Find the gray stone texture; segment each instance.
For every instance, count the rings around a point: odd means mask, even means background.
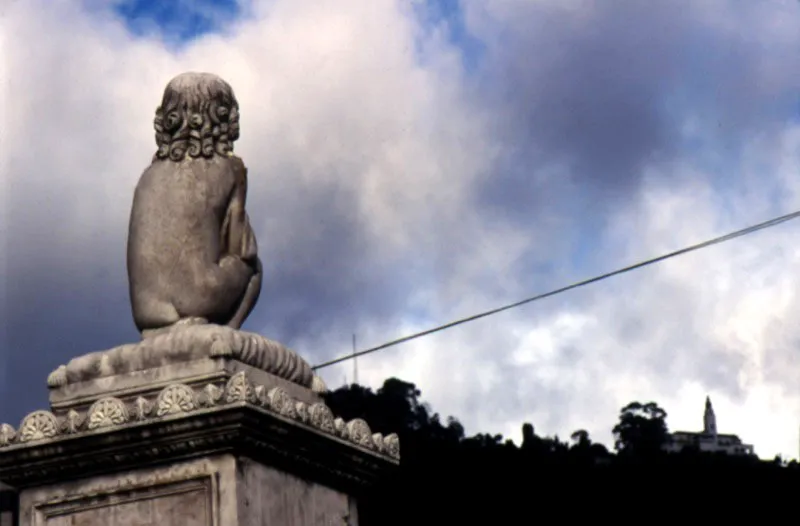
[[[295,352],[278,343],[256,334],[232,329],[228,327],[210,324],[176,326],[168,331],[149,337],[140,342],[122,345],[109,350],[94,352],[72,359],[67,365],[58,367],[48,378],[48,384],[51,389],[51,403],[55,399],[62,401],[80,388],[72,386],[92,382],[106,390],[119,386],[121,380],[138,372],[140,377],[148,375],[144,371],[163,371],[170,366],[174,366],[174,374],[181,375],[181,365],[189,362],[228,359],[236,361],[305,387],[325,390],[319,379],[315,385],[312,367]],[[157,381],[154,376],[149,381]]]
[[[139,396],[87,396],[83,405],[57,411],[35,411],[24,418],[18,428],[0,423],[0,479],[19,490],[21,526],[60,524],[114,525],[187,524],[261,525],[357,524],[357,498],[363,490],[394,469],[399,461],[398,436],[373,433],[363,420],[342,421],[310,390],[275,377],[267,385],[252,382],[244,370],[231,374],[223,385],[214,381],[204,384],[169,383],[159,391],[140,391]],[[255,369],[263,380],[269,374]],[[232,372],[223,368],[215,372]]]
[[[200,358],[111,376],[94,378],[50,390],[50,405],[53,413],[57,416],[63,416],[71,410],[86,411],[97,399],[105,397],[116,397],[127,403],[131,403],[139,397],[154,398],[166,387],[176,383],[183,384],[198,390],[212,385],[222,390],[235,374],[243,373],[255,383],[268,390],[279,386],[295,399],[309,405],[323,401],[319,394],[298,384],[234,359],[216,358]]]
[[[239,328],[259,299],[262,276],[256,241],[245,208],[247,189],[247,170],[240,158],[232,156],[233,143],[238,137],[238,105],[231,86],[215,75],[204,73],[185,73],[169,81],[155,117],[156,141],[159,148],[151,164],[142,174],[135,191],[129,225],[127,257],[130,294],[134,320],[143,336],[180,322],[207,322]]]
[[[400,456],[398,435],[373,433],[365,421],[336,418],[319,395],[326,389],[307,362],[279,343],[238,329],[259,298],[262,272],[255,237],[245,211],[247,172],[242,160],[232,155],[232,144],[238,137],[238,105],[229,85],[212,74],[187,73],[169,82],[155,117],[157,152],[137,185],[131,215],[128,242],[128,269],[133,318],[143,337],[142,341],[76,357],[48,377],[51,409],[31,412],[17,427],[0,422],[0,492],[18,497],[20,526],[259,526],[358,525],[356,502],[361,492],[397,466]],[[9,514],[0,508],[0,526],[8,526]]]
[[[152,467],[42,487],[21,492],[21,525],[72,526],[76,525],[131,526],[179,525],[184,526],[260,526],[289,525],[320,526],[357,524],[357,513],[353,500],[347,494],[263,465],[248,458],[224,454],[204,459],[180,462],[166,467]]]

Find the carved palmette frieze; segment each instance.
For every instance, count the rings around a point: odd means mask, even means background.
[[[309,409],[309,420],[311,425],[325,432],[333,434],[335,433],[334,416],[330,409],[324,403],[314,403]]]
[[[244,372],[239,372],[232,376],[228,381],[225,388],[225,400],[227,403],[246,402],[250,402],[255,401],[253,389],[247,377]]]
[[[347,423],[346,428],[349,439],[353,442],[363,447],[370,449],[374,449],[374,444],[371,430],[366,422],[362,419],[356,418]]]
[[[191,387],[181,384],[173,384],[163,389],[159,394],[156,401],[155,408],[156,416],[160,417],[163,416],[190,412],[198,408],[198,402],[197,397],[194,391]]]
[[[18,432],[17,439],[20,443],[24,443],[41,440],[54,438],[58,435],[59,427],[56,417],[50,411],[39,410],[28,414],[22,421]]]
[[[221,400],[223,396],[223,390],[213,384],[207,384],[202,390],[198,398],[201,406],[208,407],[212,407],[218,404]]]
[[[253,389],[253,403],[261,407],[266,407],[268,403],[267,397],[268,393],[266,388],[260,385],[256,385]]]
[[[11,425],[7,424],[0,424],[0,447],[4,447],[9,445],[14,442],[17,436],[17,432]]]
[[[372,442],[372,448],[381,453],[385,453],[384,437],[379,433],[374,433],[371,438]]]
[[[341,418],[335,418],[334,422],[334,426],[335,434],[340,437],[347,438],[348,433],[345,421]]]
[[[143,397],[140,396],[135,399],[132,404],[132,411],[131,411],[133,419],[137,421],[143,421],[148,419],[152,413],[155,405]]]
[[[394,433],[385,436],[383,440],[383,444],[385,453],[391,457],[399,459],[400,457],[400,443],[398,435]]]
[[[299,421],[305,424],[309,424],[309,416],[308,405],[301,401],[294,401],[295,413],[295,418]]]
[[[8,424],[0,423],[0,449],[14,445],[105,430],[132,423],[142,423],[236,403],[246,403],[310,427],[358,446],[395,459],[400,458],[399,437],[395,434],[384,436],[379,433],[373,433],[365,420],[355,419],[348,422],[335,416],[325,403],[306,404],[293,398],[285,388],[279,386],[268,389],[263,386],[253,385],[244,373],[240,372],[230,377],[224,387],[210,383],[196,390],[184,384],[172,384],[161,390],[157,396],[148,399],[142,395],[127,403],[116,397],[105,397],[97,400],[84,412],[71,410],[59,418],[49,411],[36,411],[26,416],[17,429]]]
[[[280,387],[273,387],[267,394],[267,401],[269,409],[276,413],[293,419],[296,415],[295,405],[294,401],[285,390]]]
[[[70,410],[62,419],[60,429],[63,434],[74,434],[79,432],[82,430],[86,420],[83,415],[74,410]]]
[[[87,429],[91,430],[117,426],[127,423],[130,417],[126,405],[122,400],[112,397],[106,397],[95,402],[90,408],[88,412],[88,418]]]

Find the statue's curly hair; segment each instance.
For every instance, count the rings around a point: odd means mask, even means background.
[[[239,136],[239,107],[231,86],[215,74],[187,72],[173,78],[165,88],[161,104],[156,110],[154,122],[156,143],[158,147],[153,159],[167,159],[178,162],[184,159],[187,154],[193,158],[203,157],[212,158],[215,153],[224,156],[232,152],[234,142]]]

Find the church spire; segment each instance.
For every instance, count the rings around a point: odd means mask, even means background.
[[[705,404],[704,419],[704,433],[708,434],[717,435],[717,429],[716,420],[713,408],[709,396],[707,396]]]

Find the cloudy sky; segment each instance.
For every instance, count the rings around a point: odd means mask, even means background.
[[[138,339],[129,311],[125,263],[126,230],[133,188],[155,149],[151,119],[167,80],[186,69],[216,72],[231,82],[241,104],[242,135],[236,150],[250,167],[249,207],[266,273],[261,301],[244,327],[285,343],[316,363],[350,352],[353,332],[361,349],[501,305],[800,209],[800,3],[795,0],[613,0],[279,0],[175,1],[169,9],[147,0],[0,0],[0,123],[0,420],[16,424],[25,413],[47,405],[46,375],[71,357]],[[470,432],[497,432],[518,440],[522,422],[531,421],[539,433],[564,437],[580,427],[608,445],[619,408],[631,400],[656,401],[667,410],[670,429],[699,430],[705,394],[712,395],[721,432],[737,433],[763,456],[798,456],[800,420],[800,220],[360,358],[358,380],[376,388],[390,375],[417,383],[436,411],[460,418]],[[331,388],[353,379],[351,362],[323,371]]]

